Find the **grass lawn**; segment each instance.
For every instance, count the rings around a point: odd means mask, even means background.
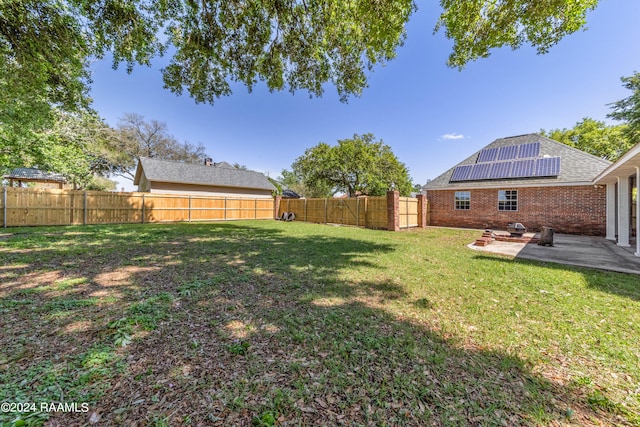
[[[640,425],[640,276],[510,259],[465,248],[479,233],[471,230],[431,229],[398,233],[293,222],[254,221],[207,224],[169,224],[8,229],[0,232],[0,402],[35,403],[24,412],[0,412],[0,425],[112,425],[143,426],[211,425]],[[40,403],[77,403],[77,412],[40,410]]]

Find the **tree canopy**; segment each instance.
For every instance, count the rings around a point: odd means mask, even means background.
[[[0,0],[0,164],[0,168],[41,163],[43,148],[56,146],[51,138],[41,147],[42,137],[59,124],[59,112],[90,116],[90,62],[111,55],[114,69],[123,63],[130,72],[136,65],[149,65],[154,57],[170,54],[169,63],[162,71],[165,88],[177,94],[187,93],[197,102],[214,103],[216,99],[231,93],[233,84],[240,83],[250,90],[261,81],[271,90],[307,91],[312,96],[321,96],[329,83],[335,87],[341,100],[360,95],[368,85],[367,74],[377,66],[393,59],[406,37],[406,25],[416,8],[415,0],[346,1],[340,0],[201,0]],[[492,49],[507,46],[514,48],[529,43],[543,53],[564,37],[584,26],[587,12],[596,6],[597,0],[552,1],[510,0],[440,0],[442,13],[435,26],[454,42],[448,65],[461,68],[469,62],[489,55]],[[122,142],[122,150],[108,161],[118,173],[128,176],[135,153],[126,150],[128,143]],[[199,148],[184,146],[186,153],[198,152]]]
[[[187,142],[179,142],[168,130],[167,124],[156,120],[146,121],[143,116],[135,113],[126,113],[121,119],[116,129],[112,131],[110,137],[107,142],[108,150],[105,157],[105,161],[109,166],[111,173],[133,181],[136,165],[141,157],[147,157],[193,163],[198,163],[208,156],[203,145],[199,143],[195,145]]]
[[[640,143],[640,73],[636,72],[632,76],[620,78],[624,87],[632,91],[631,95],[617,102],[610,104],[613,110],[607,117],[626,122],[626,126],[624,129],[624,133],[630,144]]]
[[[95,114],[81,113],[67,113],[56,109],[55,120],[53,127],[42,132],[37,139],[40,149],[38,161],[33,164],[47,171],[53,171],[63,174],[72,185],[74,189],[111,189],[115,187],[115,183],[106,179],[110,168],[104,159],[109,151],[108,145],[109,127]]]
[[[300,175],[301,171],[289,170],[283,169],[281,175],[277,178],[278,183],[277,187],[280,194],[286,189],[289,189],[302,197],[313,198],[319,198],[332,197],[335,191],[332,185],[323,181],[303,182],[303,177]]]
[[[417,7],[413,0],[352,1],[334,0],[276,0],[202,1],[168,0],[15,0],[0,3],[0,88],[3,94],[0,122],[3,126],[26,119],[37,125],[48,118],[49,106],[56,106],[72,111],[88,105],[89,61],[111,53],[114,67],[124,63],[129,71],[137,64],[149,65],[152,58],[171,52],[170,64],[162,70],[165,88],[179,94],[185,90],[198,102],[214,103],[216,98],[230,94],[232,84],[238,82],[252,89],[257,82],[264,82],[270,90],[308,91],[312,95],[322,96],[325,83],[332,83],[343,101],[350,95],[359,95],[367,85],[367,73],[376,65],[393,59],[406,38],[406,24]],[[439,0],[443,11],[435,27],[455,42],[448,65],[462,67],[469,62],[489,55],[491,49],[507,46],[514,48],[528,42],[543,53],[565,36],[584,27],[587,12],[596,6],[597,0],[554,1],[506,0]]]
[[[630,139],[626,136],[627,125],[621,125],[611,126],[602,121],[598,121],[591,118],[586,118],[576,123],[574,127],[570,129],[553,129],[549,131],[541,130],[541,134],[550,138],[599,157],[611,161],[615,161],[630,148],[633,144]]]
[[[525,0],[439,0],[444,10],[437,24],[436,29],[444,28],[446,36],[454,42],[453,51],[449,57],[448,66],[463,68],[467,63],[490,55],[492,49],[508,46],[515,50],[527,43],[536,48],[539,54],[547,53],[551,47],[559,42],[562,38],[579,30],[586,25],[586,13],[597,6],[598,0],[553,1],[547,0],[534,1]]]
[[[34,167],[63,174],[76,189],[103,189],[112,188],[114,184],[105,179],[114,174],[133,181],[135,166],[141,156],[171,160],[198,163],[208,156],[202,144],[191,144],[187,142],[180,142],[169,132],[166,124],[155,120],[147,121],[140,114],[126,113],[114,129],[97,116],[96,112],[86,111],[71,113],[55,109],[51,111],[52,122],[50,127],[36,131],[32,130],[22,137],[14,135],[13,139],[8,139],[0,153],[0,172],[23,166]]]
[[[362,135],[355,134],[351,139],[339,140],[337,146],[330,146],[324,142],[306,150],[304,154],[295,161],[292,166],[293,172],[298,176],[305,187],[313,192],[315,197],[329,196],[342,191],[350,197],[359,195],[380,196],[393,189],[397,190],[404,196],[408,196],[413,188],[406,166],[397,159],[389,146],[380,141],[375,141],[375,136],[369,133]],[[323,189],[326,194],[319,194]]]
[[[45,171],[53,171],[61,174],[77,189],[91,188],[96,189],[112,188],[115,183],[103,179],[108,172],[109,168],[104,159],[109,150],[107,145],[108,131],[109,127],[92,111],[83,111],[70,113],[57,108],[50,111],[51,125],[41,129],[32,129],[14,133],[0,127],[0,174],[17,167],[36,167]]]

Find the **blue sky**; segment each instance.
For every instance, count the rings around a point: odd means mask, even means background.
[[[471,63],[461,71],[445,66],[452,44],[441,32],[434,35],[433,29],[440,11],[437,0],[421,4],[408,24],[406,44],[398,50],[396,59],[374,70],[369,76],[369,86],[360,97],[341,104],[334,88],[328,85],[322,98],[310,98],[307,93],[270,92],[260,84],[250,94],[244,86],[237,86],[231,96],[219,99],[215,105],[196,104],[186,93],[179,97],[162,88],[161,68],[169,61],[159,57],[151,67],[136,67],[130,76],[122,67],[114,72],[108,60],[93,63],[92,105],[109,124],[115,125],[126,112],[133,112],[165,123],[177,140],[203,144],[213,160],[239,163],[276,177],[307,149],[321,142],[333,144],[352,135],[370,132],[390,146],[400,161],[407,165],[414,182],[422,185],[497,138],[535,132],[540,129],[569,128],[585,116],[604,121],[611,109],[606,105],[628,96],[630,92],[622,87],[620,78],[640,70],[640,2],[636,0],[600,0],[599,6],[588,15],[588,28],[565,38],[546,55],[539,55],[528,46],[515,51],[508,48],[494,51],[490,57]],[[118,187],[133,191],[133,185],[120,179]]]

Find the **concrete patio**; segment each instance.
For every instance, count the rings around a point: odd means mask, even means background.
[[[622,247],[611,241],[601,237],[560,234],[554,234],[554,246],[540,246],[535,243],[519,243],[494,241],[489,245],[482,247],[471,244],[467,246],[471,249],[505,255],[521,259],[526,259],[613,271],[640,275],[640,258],[634,255],[635,246],[629,247]],[[532,233],[527,235],[538,237],[540,235]]]

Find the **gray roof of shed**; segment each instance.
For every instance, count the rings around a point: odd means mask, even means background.
[[[3,177],[9,179],[15,179],[36,180],[49,181],[66,182],[64,175],[56,173],[48,172],[35,168],[16,168],[8,174]]]
[[[142,157],[137,167],[134,184],[139,185],[142,169],[147,181],[154,181],[176,183],[217,186],[258,189],[269,190],[275,190],[274,186],[262,173],[237,169],[224,162],[210,166],[192,164]]]
[[[473,181],[449,182],[456,167],[460,165],[475,164],[481,150],[475,153],[434,179],[428,182],[423,188],[427,190],[453,189],[460,188],[492,188],[509,186],[518,187],[579,184],[586,185],[611,164],[610,162],[546,137],[534,133],[497,139],[482,149],[522,144],[540,142],[540,156],[562,157],[559,176],[530,178],[500,179]]]

